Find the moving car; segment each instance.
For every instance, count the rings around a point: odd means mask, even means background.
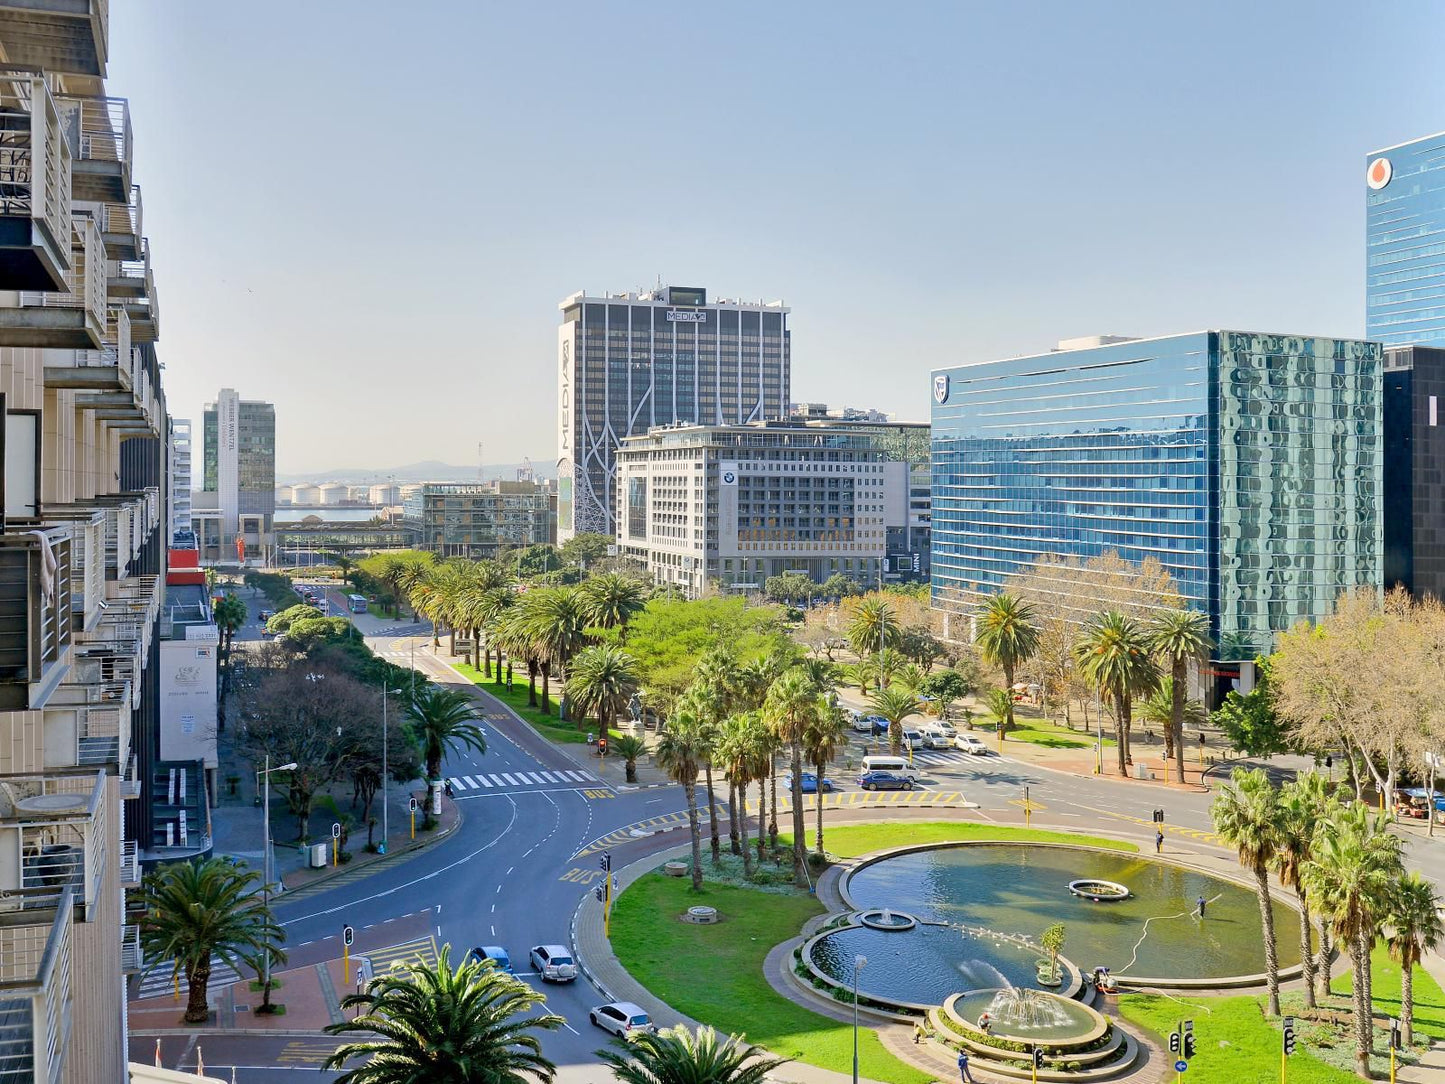
[[[909,750],[920,750],[928,747],[925,741],[923,734],[918,729],[908,728],[903,731],[903,748]]]
[[[985,755],[989,751],[986,745],[977,735],[970,733],[961,733],[954,738],[954,747],[961,751],[975,755]]]
[[[629,1032],[637,1031],[656,1032],[656,1028],[644,1009],[632,1002],[614,1002],[593,1008],[588,1014],[593,1025],[609,1031],[620,1037],[625,1037]]]
[[[821,786],[815,773],[804,771],[801,775],[801,792],[805,794],[817,793],[820,789],[824,793],[831,793],[835,788],[834,782],[825,776],[821,782]],[[791,789],[791,777],[788,788]]]
[[[511,973],[513,970],[509,955],[506,949],[499,946],[490,945],[474,947],[469,954],[471,959],[478,962],[491,961],[495,966],[497,970]]]
[[[909,790],[913,788],[913,781],[905,776],[883,771],[869,771],[860,775],[858,781],[860,788],[864,790],[890,790],[894,789]]]
[[[867,715],[863,715],[855,712],[852,716],[851,721],[852,728],[855,732],[868,733],[872,733],[874,726],[874,722],[875,716]]]
[[[530,960],[539,977],[544,981],[570,982],[576,979],[578,971],[576,964],[569,950],[559,944],[534,946],[530,951]]]
[[[890,728],[890,723],[886,718],[876,715],[868,717],[871,723],[873,736],[886,736]]]
[[[947,749],[953,746],[954,732],[952,728],[940,722],[930,722],[922,725],[918,729],[925,747],[932,749]]]

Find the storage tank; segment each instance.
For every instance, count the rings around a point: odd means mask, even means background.
[[[399,488],[393,484],[377,484],[369,487],[368,496],[369,501],[372,505],[383,506],[391,506],[400,503],[401,498]]]
[[[310,484],[297,484],[292,487],[292,504],[298,506],[313,506],[319,503],[319,491],[317,486]]]
[[[347,497],[347,486],[337,483],[326,483],[318,486],[318,502],[322,505],[337,505],[343,502]]]

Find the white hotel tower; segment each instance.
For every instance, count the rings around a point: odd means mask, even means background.
[[[593,297],[579,292],[562,301],[559,334],[559,474],[558,537],[562,541],[581,531],[616,535],[616,450],[622,437],[645,434],[651,427],[676,424],[733,425],[785,417],[790,397],[790,335],[787,325],[789,310],[780,302],[746,302],[721,298],[709,303],[704,288],[662,287],[654,291]]]

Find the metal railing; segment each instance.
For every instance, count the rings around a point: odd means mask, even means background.
[[[73,215],[70,269],[65,272],[65,289],[61,291],[21,291],[20,307],[83,309],[90,314],[98,327],[103,329],[107,326],[106,297],[106,263],[103,243],[94,218],[87,213]]]
[[[56,108],[64,115],[74,141],[72,148],[75,158],[87,161],[115,162],[123,166],[128,177],[131,162],[132,146],[132,128],[127,99],[116,97],[59,97]]]
[[[99,682],[78,682],[71,684],[62,684],[48,703],[47,707],[77,709],[76,762],[77,766],[106,767],[113,765],[118,773],[123,773],[132,760],[132,687],[127,681]],[[76,667],[73,678],[87,673],[87,668],[83,665]]]
[[[0,1006],[24,1005],[28,1010],[28,1026],[7,1031],[0,1043],[0,1059],[17,1061],[30,1072],[20,1078],[40,1084],[58,1084],[70,1029],[72,1004],[70,983],[73,930],[72,890],[66,889],[52,919],[44,925],[0,926]]]
[[[139,859],[139,847],[137,842],[132,840],[122,840],[121,847],[120,880],[121,884],[126,887],[135,887],[140,885],[142,881],[141,865]]]
[[[137,238],[138,244],[143,232],[143,206],[140,185],[132,185],[128,202],[109,201],[101,204],[100,224],[103,233],[112,234],[121,234]]]
[[[138,771],[137,758],[133,752],[128,762],[121,778],[120,792],[123,799],[138,799],[141,795],[141,783]]]
[[[71,639],[71,533],[65,526],[0,533],[0,684],[37,683],[48,668],[60,662]]]
[[[141,946],[139,925],[122,925],[120,948],[121,956],[121,969],[124,974],[133,974],[142,970],[144,961]]]
[[[41,73],[6,67],[0,69],[0,217],[28,217],[43,228],[60,263],[68,265],[69,253],[72,152],[62,130],[60,111]]]
[[[19,910],[60,906],[62,894],[72,889],[88,916],[98,897],[106,865],[106,817],[104,772],[84,771],[78,774],[56,772],[42,776],[0,776],[0,848],[13,850],[20,883],[8,887],[12,891],[18,888]]]

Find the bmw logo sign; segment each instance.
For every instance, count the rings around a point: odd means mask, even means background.
[[[950,385],[950,379],[947,373],[934,375],[933,382],[933,395],[937,403],[942,404],[946,403],[949,397]]]
[[[736,474],[732,471],[725,471],[722,476],[723,484],[728,485],[734,484],[736,480]]]

